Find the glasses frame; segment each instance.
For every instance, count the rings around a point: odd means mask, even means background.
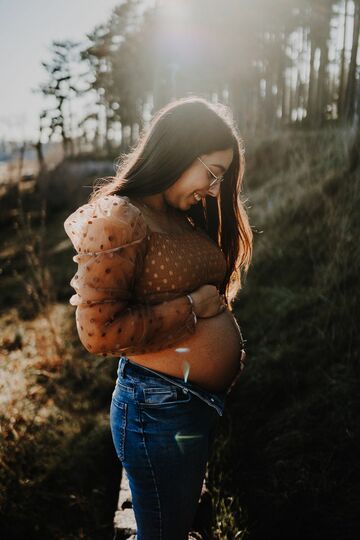
[[[206,168],[211,174],[214,178],[214,180],[210,182],[209,187],[209,189],[213,187],[216,183],[221,184],[224,180],[224,175],[216,176],[206,164],[202,161],[200,157],[197,157],[197,158]]]

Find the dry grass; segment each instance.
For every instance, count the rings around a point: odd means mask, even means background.
[[[23,537],[39,540],[74,538],[100,539],[111,532],[113,511],[120,473],[111,443],[108,426],[108,411],[116,366],[103,359],[95,359],[85,354],[74,329],[74,308],[67,303],[61,304],[56,302],[61,284],[68,279],[71,268],[62,269],[56,264],[63,250],[54,248],[54,236],[48,238],[52,228],[44,206],[24,210],[23,199],[19,197],[16,215],[16,238],[4,233],[7,242],[2,251],[3,261],[8,261],[6,279],[13,289],[20,299],[16,307],[2,305],[0,321],[0,536],[7,539]],[[104,461],[99,467],[98,459]],[[71,260],[70,250],[67,259]]]

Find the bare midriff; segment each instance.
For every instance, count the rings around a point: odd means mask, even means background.
[[[185,379],[211,392],[220,392],[226,390],[230,385],[240,369],[241,339],[236,321],[230,310],[228,309],[211,318],[198,318],[195,334],[178,343],[175,347],[139,355],[131,355],[127,357],[133,362],[168,375]]]

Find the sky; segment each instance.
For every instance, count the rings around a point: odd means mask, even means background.
[[[32,93],[31,89],[46,81],[46,72],[40,61],[47,61],[50,57],[48,48],[53,40],[70,39],[80,41],[85,40],[87,34],[97,25],[107,21],[113,8],[121,2],[115,0],[0,0],[0,72],[1,76],[0,93],[0,139],[5,138],[20,141],[26,139],[36,140],[38,131],[38,121],[39,113],[45,103],[43,97]]]

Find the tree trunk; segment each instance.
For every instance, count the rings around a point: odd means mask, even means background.
[[[326,87],[326,80],[325,82],[326,74],[326,69],[328,62],[328,51],[327,42],[326,38],[323,38],[321,46],[321,50],[320,63],[318,75],[317,97],[316,118],[316,123],[319,127],[325,119],[325,105],[326,101],[325,97]]]
[[[355,2],[354,24],[352,46],[350,63],[348,77],[345,100],[345,118],[349,121],[353,118],[355,106],[355,99],[356,77],[357,61],[356,63],[358,49],[360,28],[360,9],[359,0]]]
[[[286,91],[285,68],[285,57],[286,35],[285,31],[280,34],[279,40],[279,56],[277,88],[278,88],[278,105],[281,109],[281,124],[285,124],[286,120]]]
[[[23,142],[20,148],[19,154],[18,171],[18,187],[20,190],[20,183],[22,178],[23,170],[24,159],[26,150],[26,142]]]
[[[355,108],[356,114],[355,113],[356,121],[356,131],[353,144],[352,145],[349,154],[349,167],[348,172],[352,172],[359,166],[360,158],[360,116],[359,112],[360,108],[360,82],[357,80],[356,99],[356,104]]]
[[[41,140],[39,138],[38,142],[33,145],[36,151],[39,168],[39,172],[41,172],[45,170],[46,168],[46,166],[43,153]]]
[[[315,85],[315,75],[314,62],[316,46],[310,32],[310,69],[309,80],[308,93],[307,114],[307,118],[310,124],[312,122],[314,110],[313,102],[313,98]]]
[[[348,5],[348,0],[345,0],[345,9],[344,30],[343,45],[341,54],[341,58],[339,88],[337,104],[338,112],[338,118],[341,118],[343,113],[344,100],[345,72],[345,57],[346,41],[347,27]]]

